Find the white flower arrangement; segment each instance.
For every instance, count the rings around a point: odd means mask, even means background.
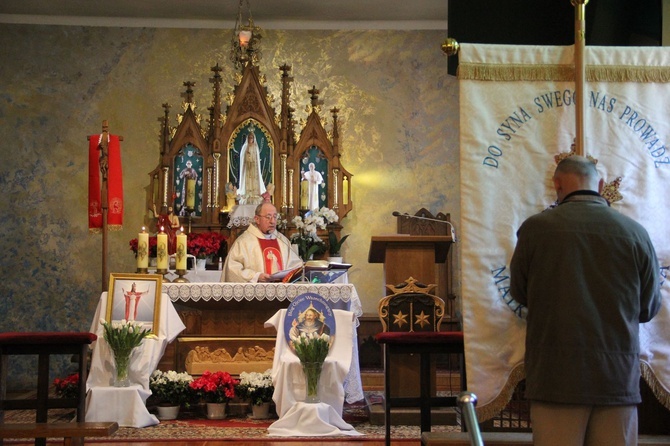
[[[292,339],[292,345],[296,354],[302,363],[323,363],[328,353],[331,343],[331,338],[328,334],[322,333],[324,334],[310,333],[312,334],[301,333],[299,336]]]
[[[266,402],[271,402],[274,391],[274,387],[271,375],[272,369],[269,369],[262,373],[256,372],[241,372],[239,376],[240,380],[236,388],[236,392],[241,398],[250,400],[253,405],[261,405]]]
[[[159,370],[155,370],[150,377],[150,390],[163,402],[176,405],[188,404],[192,395],[189,384],[194,379],[191,375],[185,372],[180,373],[173,371],[163,372]]]
[[[324,242],[317,234],[318,230],[322,230],[326,229],[327,225],[338,221],[339,217],[333,210],[323,206],[321,209],[307,213],[304,218],[300,216],[293,217],[292,222],[299,231],[291,235],[290,239],[292,243],[298,245],[300,256],[305,262],[313,255],[325,252],[326,247]]]

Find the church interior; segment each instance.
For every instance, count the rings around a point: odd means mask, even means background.
[[[159,233],[159,217],[173,207],[182,232],[219,234],[225,240],[205,266],[210,282],[217,282],[227,250],[243,230],[251,214],[240,215],[240,197],[228,194],[242,163],[239,149],[250,130],[267,148],[261,149],[263,186],[273,183],[270,198],[286,221],[286,236],[297,231],[291,220],[306,213],[308,194],[303,177],[312,163],[323,175],[319,205],[333,209],[339,218],[329,229],[343,238],[340,261],[351,265],[345,274],[359,302],[357,357],[365,389],[382,387],[382,353],[373,336],[382,329],[378,311],[390,275],[383,256],[375,258],[373,241],[392,234],[453,235],[438,271],[429,270],[447,307],[443,329],[459,329],[462,307],[460,235],[462,174],[459,162],[459,106],[458,55],[446,55],[441,46],[448,37],[460,42],[526,45],[572,45],[574,10],[569,2],[417,0],[320,2],[303,0],[272,2],[223,0],[140,2],[5,0],[0,4],[0,43],[5,54],[0,72],[0,135],[2,200],[0,234],[5,278],[0,286],[0,332],[88,332],[95,324],[101,293],[109,291],[110,275],[136,274],[139,266],[131,244],[142,232]],[[248,302],[244,298],[185,302],[173,288],[170,294],[186,330],[167,347],[157,367],[199,374],[207,367],[193,362],[197,351],[252,349],[265,352],[275,345],[275,331],[262,324],[289,301]],[[587,46],[669,46],[670,42],[670,1],[591,0],[587,7]],[[123,199],[123,219],[110,227],[90,229],[90,141],[108,133],[119,137]],[[12,362],[5,391],[14,392],[33,387],[36,363],[26,357]],[[234,32],[251,12],[261,38],[244,57],[234,53]],[[647,409],[640,423],[649,434],[668,435],[669,411],[659,404]],[[188,203],[188,181],[179,182],[179,173],[195,167],[194,203]],[[51,363],[51,377],[61,376],[73,367],[68,356]],[[407,224],[406,215],[438,220],[438,224]],[[254,371],[263,371],[272,361],[261,358]],[[249,197],[247,210],[261,202]]]

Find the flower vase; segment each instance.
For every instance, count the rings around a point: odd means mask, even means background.
[[[252,404],[252,419],[265,419],[269,418],[270,402],[264,402],[260,405]]]
[[[115,365],[114,381],[113,383],[114,387],[126,387],[130,386],[129,373],[130,362],[131,352],[119,352],[113,351],[114,367]]]
[[[160,420],[173,420],[177,418],[179,413],[180,405],[173,405],[163,406],[159,405],[157,408],[158,413],[157,418]]]
[[[205,258],[201,259],[200,258],[196,259],[196,270],[204,271],[206,268],[207,259]]]
[[[305,403],[319,403],[318,390],[319,381],[321,374],[323,363],[319,362],[303,362],[301,364],[306,380],[306,396]]]
[[[226,419],[226,409],[227,403],[206,403],[207,411],[207,419]]]

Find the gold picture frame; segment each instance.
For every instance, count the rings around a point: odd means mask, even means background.
[[[149,328],[152,334],[158,334],[159,330],[162,288],[162,274],[126,274],[110,273],[110,280],[105,320],[110,323],[125,320],[130,320],[139,323],[145,328]]]

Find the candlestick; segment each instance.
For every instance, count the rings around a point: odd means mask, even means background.
[[[149,234],[145,232],[145,227],[142,227],[142,231],[138,234],[137,255],[137,273],[148,273],[149,253]]]
[[[196,180],[188,177],[186,187],[186,207],[189,209],[194,209],[195,207]]]
[[[168,253],[168,240],[167,235],[164,231],[164,227],[161,226],[160,231],[157,236],[157,272],[160,274],[164,274],[168,269],[169,256]]]
[[[186,270],[187,264],[187,236],[184,232],[183,227],[181,227],[180,232],[177,236],[176,250],[175,254],[176,262],[175,268],[178,270]]]

